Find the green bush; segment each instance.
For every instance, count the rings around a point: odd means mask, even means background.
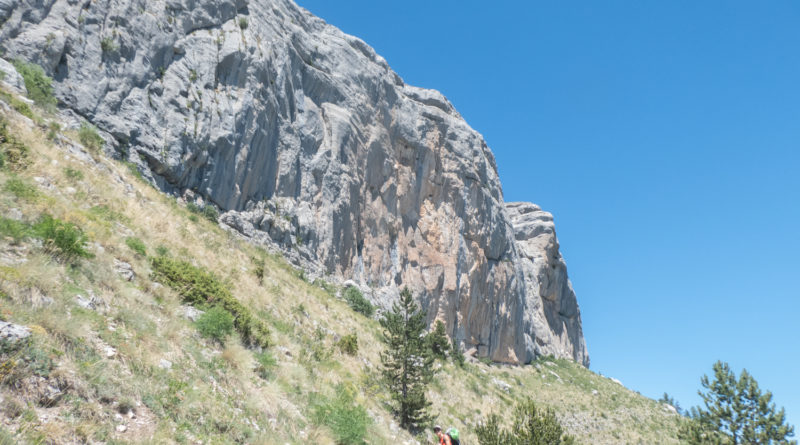
[[[28,157],[30,150],[25,144],[9,132],[7,125],[4,119],[0,118],[0,168],[6,167],[10,170],[17,171],[24,169],[28,165],[29,161]]]
[[[136,237],[129,237],[125,239],[126,245],[132,250],[138,254],[142,256],[146,256],[146,247],[142,240]]]
[[[198,318],[196,325],[200,333],[205,337],[213,339],[222,343],[233,331],[234,325],[234,317],[226,310],[218,306],[214,306]]]
[[[187,210],[191,212],[202,216],[210,221],[216,223],[219,216],[218,212],[214,206],[209,204],[202,207],[193,202],[188,202],[186,206]],[[198,218],[192,218],[190,214],[190,220],[196,222]]]
[[[324,425],[331,429],[337,444],[342,445],[364,445],[366,433],[371,421],[364,407],[357,404],[353,393],[343,386],[339,385],[333,398],[326,398],[317,394],[312,404],[311,420],[318,425]]]
[[[156,247],[156,254],[159,256],[168,256],[169,254],[169,249],[166,247],[162,245],[160,245]]]
[[[41,107],[48,110],[53,110],[57,104],[52,85],[52,79],[45,75],[44,71],[40,66],[30,63],[25,62],[19,59],[12,60],[12,62],[15,68],[23,78],[28,93],[28,97]]]
[[[436,320],[434,329],[426,336],[426,341],[430,350],[434,357],[441,360],[446,360],[447,357],[450,351],[450,342],[446,334],[444,325],[442,321]]]
[[[258,375],[264,380],[268,380],[272,378],[274,374],[274,370],[277,366],[277,361],[274,356],[267,351],[254,353],[254,358],[256,359],[257,365],[255,370]]]
[[[257,346],[267,347],[270,343],[270,331],[264,322],[254,317],[251,312],[232,295],[228,286],[207,270],[194,266],[187,262],[162,256],[151,259],[153,270],[154,279],[176,290],[186,302],[204,307],[220,306],[234,316],[234,326],[245,341]]]
[[[344,292],[343,296],[345,300],[353,310],[367,317],[372,317],[375,309],[371,303],[367,300],[363,296],[359,289],[353,286],[349,286]]]
[[[49,215],[45,214],[40,219],[32,228],[34,234],[43,240],[48,251],[63,259],[70,260],[83,257],[87,258],[92,257],[91,253],[86,250],[87,236],[83,233],[81,229],[72,224],[54,218]]]
[[[111,53],[116,52],[118,46],[114,43],[114,39],[110,36],[106,36],[101,39],[101,49],[103,53]]]
[[[349,355],[353,356],[357,354],[358,350],[358,345],[357,334],[354,333],[343,336],[337,343],[337,345],[342,352]]]
[[[47,139],[52,141],[55,140],[58,134],[61,130],[61,125],[57,122],[53,121],[49,123],[48,128]]]
[[[454,337],[451,344],[451,352],[454,363],[460,367],[463,367],[465,363],[465,356],[460,346]]]
[[[30,229],[28,225],[22,222],[0,216],[0,235],[11,238],[16,241],[18,241],[29,235]]]
[[[480,445],[498,445],[502,444],[519,445],[573,445],[575,441],[574,437],[566,434],[558,421],[553,410],[540,410],[531,399],[526,399],[515,407],[512,425],[510,430],[501,427],[500,417],[493,413],[487,421],[479,424],[475,430]]]
[[[12,109],[29,118],[33,120],[35,116],[32,110],[28,104],[20,100],[16,97],[4,91],[0,91],[0,97],[10,105]]]
[[[79,181],[83,179],[84,175],[82,171],[73,169],[71,168],[64,168],[64,173],[66,177],[72,180]]]
[[[247,18],[243,17],[242,16],[239,20],[239,26],[241,30],[247,29],[248,26],[248,22]]]
[[[39,195],[37,188],[33,185],[19,178],[13,177],[8,179],[4,185],[3,190],[10,193],[19,199],[30,201],[35,200]]]
[[[78,136],[81,143],[89,150],[97,152],[103,147],[104,141],[102,137],[99,134],[96,128],[92,124],[82,123],[78,132]]]

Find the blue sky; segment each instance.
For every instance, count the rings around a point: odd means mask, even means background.
[[[619,379],[627,386],[655,399],[667,391],[685,407],[698,404],[699,379],[717,359],[728,361],[737,372],[746,367],[764,388],[772,391],[800,436],[800,323],[800,2],[783,1],[575,1],[497,2],[407,0],[402,2],[299,0],[301,6],[373,46],[408,83],[443,91],[473,128],[481,132],[496,155],[506,201],[531,200],[554,214],[560,242],[579,301],[593,370]]]

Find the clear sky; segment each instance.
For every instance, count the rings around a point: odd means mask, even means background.
[[[336,26],[367,41],[409,84],[442,90],[474,129],[482,133],[496,155],[506,201],[533,201],[554,214],[562,250],[578,299],[593,370],[620,379],[626,386],[654,399],[668,391],[686,408],[699,403],[700,378],[717,359],[728,361],[738,374],[745,367],[785,410],[800,437],[800,198],[800,2],[792,1],[524,1],[411,0],[390,2],[370,0],[298,0],[301,5]]]

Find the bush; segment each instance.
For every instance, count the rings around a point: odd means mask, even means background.
[[[337,342],[337,345],[342,352],[349,355],[353,356],[357,354],[358,350],[358,345],[357,334],[353,334],[345,335]]]
[[[169,249],[166,247],[162,245],[160,245],[156,247],[156,254],[159,256],[168,256],[169,254]]]
[[[146,256],[146,247],[142,240],[136,237],[128,237],[125,241],[126,245],[132,250],[138,254],[142,256]]]
[[[83,179],[84,175],[82,171],[73,169],[71,168],[65,168],[64,171],[65,176],[70,179],[73,180],[79,181]]]
[[[188,202],[186,206],[189,211],[196,214],[200,215],[212,222],[216,223],[219,216],[218,212],[214,206],[209,204],[202,206],[202,207],[192,202]],[[195,223],[198,219],[189,217]]]
[[[4,120],[0,117],[0,168],[5,167],[13,171],[18,171],[23,169],[27,166],[29,162],[28,158],[30,150],[25,144],[10,133]]]
[[[228,286],[207,270],[196,267],[187,262],[161,256],[151,259],[154,279],[176,290],[185,302],[205,307],[220,306],[234,316],[234,325],[245,341],[257,346],[267,347],[270,343],[270,334],[269,330],[264,322],[254,317],[248,309],[232,296]]]
[[[329,399],[318,395],[317,400],[312,405],[311,420],[318,425],[324,425],[331,429],[337,444],[344,445],[360,445],[365,443],[364,438],[371,421],[365,409],[355,402],[354,394],[340,384],[336,389],[335,397]]]
[[[72,224],[54,218],[49,215],[45,214],[40,219],[32,228],[34,234],[44,241],[46,250],[64,259],[69,260],[82,257],[88,258],[92,256],[85,248],[88,239],[81,229]]]
[[[457,341],[453,338],[451,345],[452,356],[454,363],[460,367],[463,367],[465,363],[465,356],[459,345]]]
[[[256,359],[257,365],[255,371],[262,379],[267,380],[272,378],[275,367],[277,367],[277,360],[267,351],[258,353],[254,353],[254,358]]]
[[[574,437],[565,434],[553,411],[549,409],[545,410],[538,409],[530,398],[516,405],[511,431],[500,426],[500,417],[495,414],[489,416],[488,420],[478,425],[475,430],[480,445],[497,445],[501,444],[522,445],[571,445],[575,443]]]
[[[450,351],[450,342],[446,334],[444,325],[441,320],[436,320],[434,329],[426,336],[426,341],[433,356],[441,360],[445,360]]]
[[[248,22],[247,18],[243,17],[242,16],[239,20],[239,28],[243,30],[248,28]]]
[[[350,307],[355,311],[362,314],[367,317],[371,317],[374,313],[374,306],[367,300],[363,296],[359,289],[353,286],[349,286],[344,292],[343,297]]]
[[[113,37],[107,36],[102,38],[100,43],[101,45],[101,49],[103,53],[112,53],[117,50],[117,46],[114,42]]]
[[[3,190],[10,193],[19,199],[30,201],[35,200],[39,195],[37,188],[33,185],[26,182],[19,178],[14,177],[9,179],[8,179],[4,185]]]
[[[28,93],[28,97],[41,107],[48,110],[53,110],[57,104],[52,85],[52,79],[45,75],[44,71],[40,66],[30,63],[25,62],[19,59],[12,60],[12,62],[15,68],[23,78]]]
[[[0,216],[0,235],[11,238],[15,241],[19,241],[28,235],[30,231],[28,225],[22,222]]]
[[[54,121],[53,121],[49,123],[48,128],[47,139],[52,141],[55,140],[58,134],[61,130],[61,128],[60,124]]]
[[[210,338],[219,342],[223,342],[232,332],[234,327],[234,317],[226,310],[217,306],[208,310],[198,318],[196,325],[200,333],[205,337]]]
[[[89,150],[97,152],[102,148],[105,141],[99,134],[97,130],[92,124],[82,123],[78,133],[79,140]]]
[[[27,103],[23,102],[16,97],[4,91],[0,91],[0,97],[5,101],[16,111],[32,120],[34,119],[34,114],[30,107]]]

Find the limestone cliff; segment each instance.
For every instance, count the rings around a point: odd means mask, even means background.
[[[528,362],[538,354],[551,354],[588,364],[578,307],[560,255],[550,215],[529,204],[504,204],[494,158],[484,141],[440,93],[407,85],[365,42],[345,34],[287,0],[198,0],[77,2],[73,0],[0,0],[0,46],[7,58],[20,58],[40,64],[54,79],[59,103],[107,131],[112,151],[137,163],[144,174],[166,192],[218,206],[224,213],[220,221],[254,240],[282,248],[289,257],[316,273],[358,283],[377,302],[386,306],[402,286],[410,286],[428,311],[429,319],[445,320],[450,335],[492,360],[513,363]]]

